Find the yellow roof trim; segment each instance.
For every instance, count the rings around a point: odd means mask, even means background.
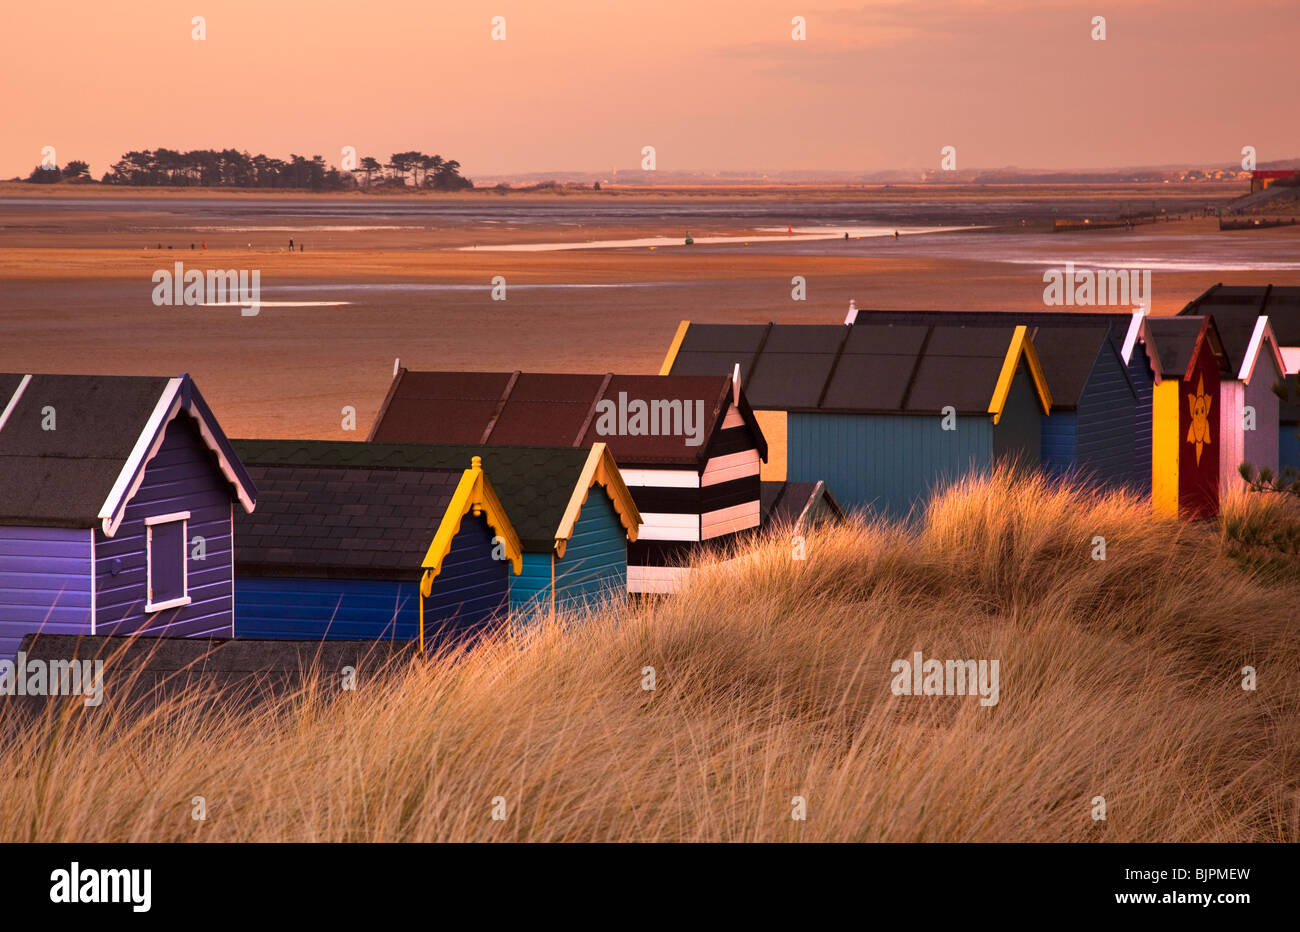
[[[1051,394],[1033,343],[1029,336],[1027,326],[1021,324],[1015,328],[987,413],[992,414],[994,424],[999,423],[1017,369],[1022,355],[1026,362],[1044,413],[1050,413],[1052,402]]]
[[[670,375],[675,361],[690,325],[690,320],[682,320],[680,323],[660,370],[658,375]]]
[[[629,490],[623,481],[615,460],[604,442],[594,443],[573,492],[556,533],[555,549],[557,557],[563,557],[568,541],[572,535],[581,507],[587,501],[591,488],[597,484],[603,487],[610,498],[630,541],[636,541],[641,518]]]
[[[422,563],[421,595],[426,597],[430,594],[433,581],[440,572],[442,562],[448,554],[465,515],[471,512],[484,515],[489,525],[504,542],[506,555],[511,562],[515,575],[522,573],[522,550],[521,543],[482,467],[481,458],[475,455],[470,466],[463,474]]]

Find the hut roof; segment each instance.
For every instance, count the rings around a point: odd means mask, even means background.
[[[192,420],[201,439],[247,512],[256,506],[256,489],[191,378],[186,373],[174,378],[162,377],[1,373],[0,378],[0,523],[87,528],[99,523],[108,537],[115,533],[126,506],[140,486],[145,468],[160,447],[166,427],[182,411]],[[53,410],[54,429],[46,429],[47,408]]]
[[[1135,317],[1129,313],[1102,313],[1082,311],[906,311],[857,309],[854,321],[856,326],[937,324],[970,327],[1009,327],[1021,324],[1027,325],[1051,389],[1054,410],[1074,410],[1078,404],[1098,356],[1108,342],[1123,365],[1122,351]]]
[[[369,470],[455,475],[441,507],[445,509],[466,465],[477,456],[525,550],[550,550],[558,545],[561,552],[571,533],[573,516],[566,525],[571,501],[580,491],[579,506],[594,483],[603,485],[631,538],[635,539],[641,518],[605,444],[595,444],[591,448],[405,444],[334,441],[237,441],[237,446],[249,464],[273,462],[281,466],[304,467],[323,465],[359,473]],[[423,521],[423,541],[412,540],[411,545],[422,558],[429,544],[429,520]]]
[[[274,442],[236,441],[236,446],[263,495],[259,508],[251,515],[237,517],[235,529],[235,561],[239,571],[267,575],[414,578],[434,532],[446,512],[465,468],[399,470],[347,464],[346,458],[335,461],[321,443],[304,442],[283,451],[306,455],[288,455],[278,462]]]
[[[1221,371],[1231,371],[1231,366],[1212,317],[1147,317],[1143,323],[1143,335],[1148,347],[1148,353],[1157,381],[1167,377],[1180,378],[1190,377],[1202,342],[1208,343],[1219,364]]]
[[[507,446],[581,447],[585,452],[598,442],[606,443],[621,465],[698,464],[706,457],[707,443],[692,447],[682,435],[604,435],[598,430],[597,405],[604,400],[617,403],[622,393],[627,399],[703,402],[705,437],[720,429],[736,393],[739,409],[764,460],[767,450],[761,431],[743,392],[736,391],[731,378],[716,372],[703,376],[654,376],[503,372],[438,372],[406,370],[399,369],[368,439],[381,442]]]
[[[1218,283],[1190,302],[1179,312],[1179,316],[1213,316],[1230,361],[1240,379],[1248,381],[1259,358],[1265,353],[1271,354],[1283,372],[1300,370],[1300,286],[1224,286]],[[1266,320],[1266,330],[1260,326],[1261,317]]]
[[[811,482],[765,481],[761,483],[760,505],[763,526],[773,523],[797,528],[801,527],[807,514],[820,502],[837,518],[844,518],[844,511],[823,481]]]
[[[715,325],[684,322],[664,367],[676,374],[698,374],[724,366],[740,364],[750,402],[759,409],[845,413],[929,413],[950,405],[962,414],[992,414],[999,419],[1011,378],[1022,359],[1026,361],[1045,410],[1052,400],[1027,328],[1010,325],[970,328],[940,323],[860,325]]]

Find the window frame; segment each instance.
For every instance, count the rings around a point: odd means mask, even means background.
[[[149,517],[145,517],[146,535],[146,613],[153,613],[190,604],[192,600],[188,593],[188,524],[191,514],[188,510]],[[158,525],[178,523],[181,523],[181,573],[182,595],[160,602],[153,602],[153,528]]]

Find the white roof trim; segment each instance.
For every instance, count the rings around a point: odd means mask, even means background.
[[[113,537],[124,515],[126,504],[134,497],[144,479],[144,466],[156,455],[164,440],[164,427],[177,416],[181,409],[181,390],[185,379],[177,377],[169,380],[165,389],[99,513],[106,536]],[[212,427],[192,403],[184,406],[187,413],[193,418],[205,445],[217,459],[220,471],[234,489],[247,514],[253,512],[255,504],[215,438]]]
[[[1132,354],[1140,334],[1142,321],[1146,314],[1145,308],[1134,310],[1121,352],[1123,363],[1127,365],[1131,362]]]
[[[143,480],[143,465],[155,455],[163,440],[162,427],[173,418],[179,407],[179,395],[183,380],[179,378],[171,378],[161,396],[99,513],[105,535],[111,537],[115,534],[124,514],[126,504],[134,495]]]
[[[2,430],[19,402],[27,387],[32,379],[32,374],[25,374],[19,384],[13,395],[4,409],[0,414],[0,430]]]
[[[247,514],[254,512],[255,504],[242,484],[227,458],[222,451],[213,434],[210,425],[194,411],[195,406],[191,404],[185,409],[193,418],[207,447],[217,458],[219,467],[223,475],[235,489],[238,497]]]
[[[1266,316],[1261,316],[1257,318],[1248,347],[1237,376],[1240,381],[1247,383],[1249,382],[1268,328],[1268,320]]]

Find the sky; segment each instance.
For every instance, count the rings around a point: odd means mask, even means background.
[[[338,165],[344,145],[381,158],[410,148],[459,160],[467,177],[556,171],[639,172],[643,147],[654,146],[657,169],[706,171],[938,169],[942,147],[954,146],[957,169],[1008,167],[1070,169],[1166,164],[1223,165],[1240,163],[1242,146],[1254,146],[1261,161],[1300,156],[1299,2],[1262,0],[1247,7],[1215,0],[1032,0],[837,3],[805,0],[586,0],[344,3],[333,0],[132,0],[124,4],[70,0],[56,5],[6,1],[0,17],[0,177],[25,176],[52,145],[58,162],[88,160],[95,178],[131,148],[233,148],[280,157],[319,154]],[[504,17],[505,39],[493,39],[493,17]],[[1096,16],[1105,16],[1105,40],[1093,39]],[[804,18],[806,39],[794,40],[794,17]],[[193,17],[203,16],[205,39],[195,40]]]

